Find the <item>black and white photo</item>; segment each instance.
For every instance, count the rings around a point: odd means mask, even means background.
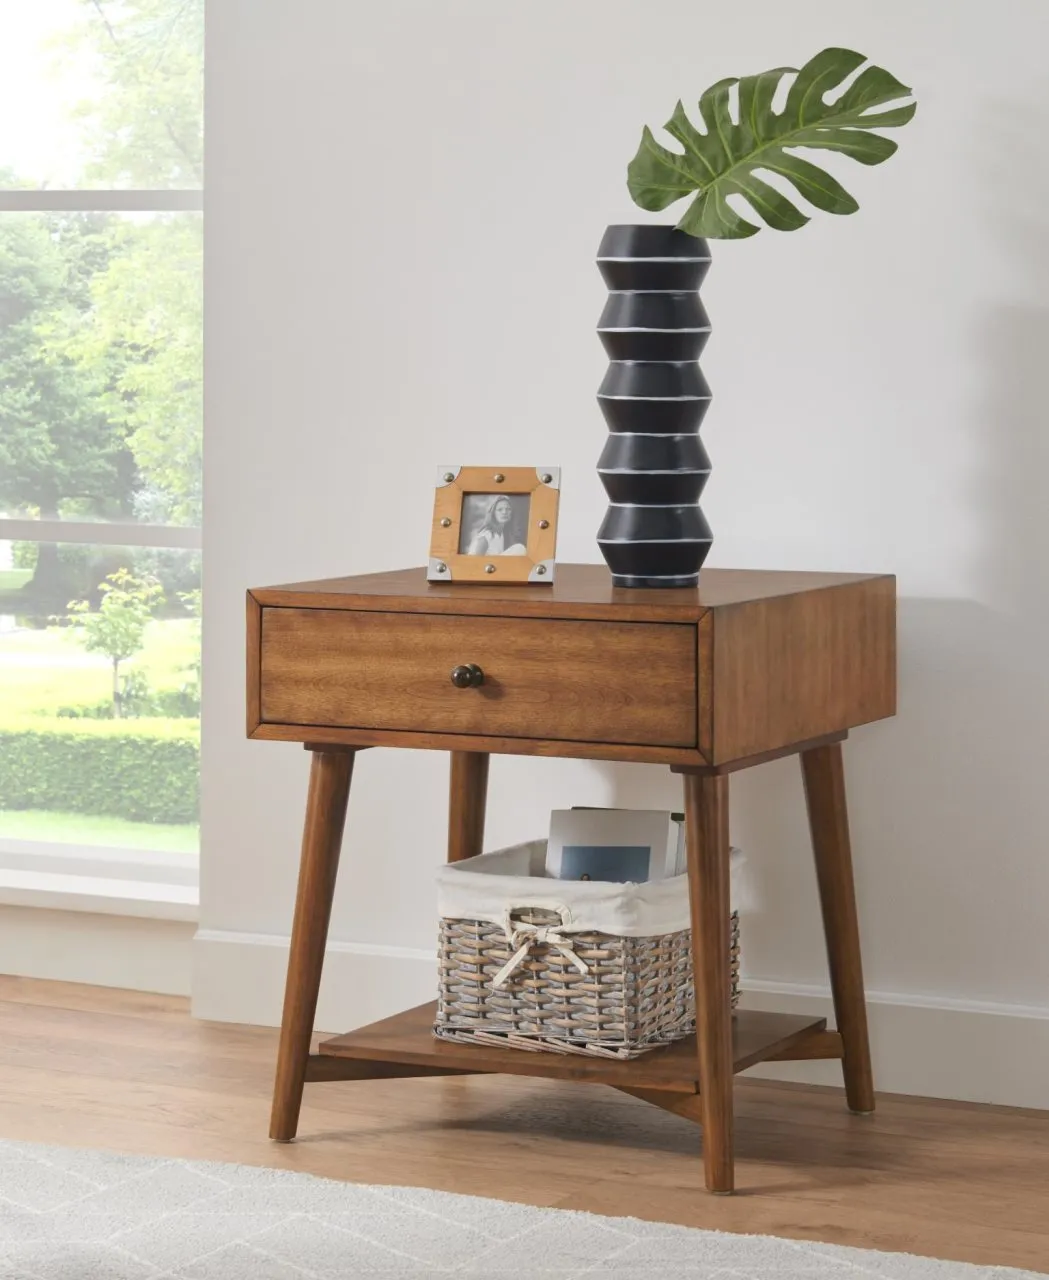
[[[527,551],[528,519],[531,500],[531,494],[483,493],[468,493],[463,496],[459,550],[461,554],[491,557],[505,555],[525,555]]]

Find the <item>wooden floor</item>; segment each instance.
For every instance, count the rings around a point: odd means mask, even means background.
[[[760,1232],[1049,1272],[1049,1114],[885,1096],[874,1118],[850,1116],[839,1091],[741,1080],[737,1084],[738,1196],[720,1199],[703,1194],[698,1130],[690,1123],[599,1085],[568,1086],[540,1080],[477,1077],[308,1085],[299,1142],[285,1146],[268,1143],[266,1135],[275,1040],[273,1031],[193,1022],[182,999],[0,977],[0,1137],[141,1153],[269,1165],[354,1181],[428,1186],[449,1191],[743,1232]]]

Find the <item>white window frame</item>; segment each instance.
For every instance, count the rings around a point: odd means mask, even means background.
[[[186,920],[195,920],[198,900],[198,859],[192,855],[133,849],[115,849],[92,845],[61,844],[0,838],[0,904],[45,906],[102,913]],[[42,520],[0,517],[0,541],[60,542],[104,546],[168,548],[198,550],[203,547],[201,527],[113,522]],[[95,189],[32,190],[0,190],[0,214],[58,212],[204,212],[203,189],[141,190]]]

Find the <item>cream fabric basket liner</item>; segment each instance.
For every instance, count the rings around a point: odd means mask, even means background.
[[[562,880],[546,876],[545,868],[547,840],[536,840],[443,866],[437,876],[438,914],[445,919],[483,921],[503,927],[508,937],[512,935],[511,913],[528,908],[540,908],[561,914],[561,932],[598,932],[626,937],[652,937],[679,932],[691,927],[686,875],[641,884]],[[744,857],[738,849],[731,850],[732,911],[745,908]]]

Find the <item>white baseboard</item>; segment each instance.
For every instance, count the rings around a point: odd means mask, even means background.
[[[194,923],[180,920],[137,918],[123,915],[94,913],[82,906],[75,910],[57,910],[36,906],[0,905],[0,973],[25,977],[65,981],[173,995],[189,996]]]
[[[432,999],[436,984],[436,961],[433,953],[409,948],[331,941],[328,946],[315,1026],[323,1032],[340,1033],[383,1018]],[[289,940],[286,936],[199,929],[193,945],[193,1015],[205,1020],[275,1026],[280,1023]]]
[[[996,1004],[871,991],[868,1001],[877,1089],[882,1091],[1049,1110],[1049,1008]],[[338,942],[329,944],[316,1021],[319,1031],[341,1033],[433,998],[436,967],[433,953],[410,948]],[[288,945],[287,937],[201,929],[194,942],[193,1011],[198,1018],[273,1026],[279,1025]],[[755,980],[744,981],[743,1007],[831,1016],[830,992],[825,988]],[[766,1064],[752,1071],[757,1076],[841,1085],[840,1067],[835,1061],[797,1064]]]
[[[876,1087],[879,1091],[1049,1110],[1049,1008],[969,1001],[940,997],[868,991],[868,1011]],[[833,1026],[833,1012],[828,988],[754,980],[744,981],[743,1007],[824,1015]],[[841,1085],[840,1067],[835,1061],[798,1064],[762,1064],[750,1073],[761,1077]]]

